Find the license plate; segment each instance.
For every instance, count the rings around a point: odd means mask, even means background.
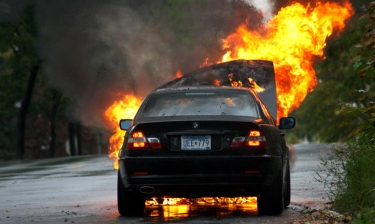
[[[210,150],[211,148],[211,136],[181,136],[181,149],[184,150]]]

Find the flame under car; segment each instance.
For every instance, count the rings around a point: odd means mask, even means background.
[[[142,215],[145,207],[145,200],[150,198],[179,197],[191,198],[202,197],[224,197],[257,196],[258,213],[274,215],[281,214],[286,206],[290,205],[290,176],[288,151],[282,129],[294,128],[295,120],[291,117],[280,118],[278,125],[257,93],[251,88],[223,86],[196,86],[174,87],[163,86],[149,94],[144,100],[133,120],[120,120],[120,128],[126,131],[123,146],[119,154],[118,189],[118,210],[121,215]]]

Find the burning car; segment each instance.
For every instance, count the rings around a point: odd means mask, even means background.
[[[203,197],[228,197],[251,196],[257,197],[258,214],[280,215],[290,203],[290,178],[289,155],[282,130],[295,127],[295,119],[291,117],[284,117],[277,119],[276,90],[273,63],[268,61],[248,61],[240,60],[209,66],[187,74],[151,92],[143,101],[134,119],[124,119],[120,121],[120,128],[126,131],[123,145],[119,153],[118,192],[118,210],[121,215],[141,215],[145,207],[145,200],[151,198],[178,197],[190,198]]]

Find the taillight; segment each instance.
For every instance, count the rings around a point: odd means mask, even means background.
[[[160,140],[157,138],[151,137],[153,138],[149,137],[151,138],[147,138],[148,141],[151,148],[154,149],[161,149],[162,147]]]
[[[248,133],[250,134],[246,137],[234,137],[231,143],[231,148],[253,147],[267,147],[267,142],[265,137],[260,130],[252,130]]]
[[[260,146],[265,147],[267,146],[267,142],[265,137],[260,131],[256,131],[250,131],[248,138],[247,136],[246,146]]]
[[[231,146],[229,147],[234,148],[241,148],[244,144],[246,138],[244,137],[237,137],[233,138],[233,139],[231,143]]]
[[[145,137],[143,133],[144,132],[134,132],[131,134],[132,138],[144,138]]]
[[[160,140],[157,138],[152,137],[148,138],[147,139],[143,133],[144,132],[137,131],[132,133],[128,140],[127,147],[129,149],[148,149],[146,148],[158,149],[162,148],[162,146]]]

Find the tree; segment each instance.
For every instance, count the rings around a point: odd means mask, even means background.
[[[338,114],[342,114],[345,119],[343,125],[345,127],[349,124],[356,124],[350,132],[351,136],[356,137],[347,141],[344,147],[333,148],[333,158],[323,158],[321,164],[324,168],[318,171],[317,173],[321,181],[328,187],[330,196],[333,200],[333,206],[337,211],[351,214],[356,216],[355,223],[373,223],[375,219],[375,166],[373,162],[375,159],[375,106],[374,98],[375,94],[374,86],[375,66],[375,2],[372,2],[367,5],[367,11],[360,19],[363,28],[362,39],[354,48],[354,56],[349,65],[352,66],[354,71],[352,76],[344,79],[344,83],[353,99],[352,103],[342,104],[338,110]]]
[[[64,133],[55,130],[65,127],[66,119],[63,110],[67,104],[67,99],[58,91],[48,85],[44,71],[43,64],[38,54],[36,45],[37,29],[34,19],[34,7],[29,7],[19,19],[0,23],[0,98],[0,156],[4,159],[12,159],[16,154],[19,159],[24,159],[26,151],[34,158],[49,156],[54,157],[57,145],[61,151],[65,145]]]
[[[357,76],[354,82],[351,80],[345,80],[348,86],[352,83],[357,84],[352,87],[351,92],[356,98],[356,108],[346,104],[343,110],[348,116],[357,118],[358,127],[354,129],[354,133],[367,132],[367,128],[371,128],[370,133],[373,134],[375,130],[375,86],[375,51],[374,53],[375,45],[375,1],[369,3],[367,6],[367,12],[359,19],[364,22],[364,27],[365,29],[364,34],[360,43],[354,46],[355,50],[354,49],[355,54],[351,61],[351,64]]]
[[[12,82],[16,80],[14,88],[8,88],[2,93],[4,94],[8,91],[14,91],[18,100],[18,129],[18,137],[17,141],[18,155],[19,159],[23,159],[25,151],[24,145],[25,143],[25,133],[26,119],[37,75],[40,72],[41,62],[36,51],[35,41],[37,29],[34,20],[34,11],[32,7],[28,7],[22,19],[12,22],[2,24],[2,42],[1,49],[3,53],[7,53],[7,57],[2,58],[5,60],[4,64],[7,68],[4,74],[8,75],[8,82]],[[23,86],[24,91],[21,97],[18,84],[19,85]]]

